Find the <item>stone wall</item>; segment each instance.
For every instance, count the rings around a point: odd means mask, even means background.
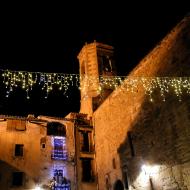
[[[190,189],[190,179],[189,175],[190,171],[190,114],[190,95],[183,95],[181,103],[173,93],[168,94],[165,102],[160,99],[160,95],[155,92],[155,97],[154,102],[150,102],[141,87],[134,94],[125,90],[125,83],[120,88],[113,92],[96,111],[93,116],[93,120],[95,128],[96,159],[99,190],[113,189],[115,181],[119,179],[128,184],[130,189],[147,190],[149,189],[160,190]],[[140,76],[190,76],[190,17],[186,17],[146,56],[130,74],[131,77]]]

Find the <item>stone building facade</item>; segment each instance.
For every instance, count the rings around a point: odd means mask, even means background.
[[[85,113],[92,117],[93,124],[95,131],[95,144],[96,152],[95,156],[99,190],[115,190],[119,189],[142,190],[183,190],[190,189],[190,107],[190,96],[184,92],[180,100],[172,91],[166,95],[166,100],[164,101],[160,97],[160,93],[155,91],[152,103],[145,93],[143,88],[139,87],[134,93],[127,91],[125,82],[113,92],[105,99],[101,103],[97,109],[93,111],[93,97],[99,96],[86,92],[86,97],[81,96],[81,112]],[[158,76],[167,77],[181,77],[190,76],[190,17],[188,14],[131,72],[128,77],[134,78],[137,77],[154,77]],[[99,71],[101,62],[95,62],[94,70]],[[88,66],[93,63],[87,60],[84,73],[88,73]],[[79,56],[80,67],[83,59]],[[96,61],[98,56],[94,52]],[[95,45],[93,42],[89,47]],[[102,84],[97,83],[97,86]],[[96,92],[101,93],[101,90]]]
[[[2,189],[33,189],[41,185],[44,189],[55,186],[56,187],[63,186],[67,189],[73,188],[76,184],[74,162],[74,128],[72,122],[53,118],[44,117],[34,118],[30,116],[29,118],[9,117],[3,116],[0,125],[0,153],[1,165],[10,169],[2,170],[0,184]],[[52,127],[57,129],[56,131],[52,131]]]
[[[96,189],[95,169],[93,168],[94,156],[93,128],[90,121],[86,119],[86,115],[74,113],[70,113],[66,118],[58,118],[46,116],[39,116],[36,118],[30,115],[26,118],[7,116],[1,116],[0,125],[0,188],[3,190],[10,190],[18,189],[22,190],[27,189],[51,189],[53,190]]]

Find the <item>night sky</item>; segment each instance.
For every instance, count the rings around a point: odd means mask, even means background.
[[[167,7],[164,5],[158,6],[155,2],[149,7],[142,7],[140,4],[131,6],[117,3],[109,5],[98,3],[94,6],[92,2],[85,7],[80,7],[76,4],[73,6],[52,6],[49,4],[48,8],[44,5],[30,7],[20,10],[14,9],[15,6],[7,7],[5,12],[1,18],[1,26],[0,45],[1,49],[0,58],[0,69],[21,70],[43,72],[52,72],[73,73],[78,74],[79,70],[77,56],[85,42],[90,43],[94,41],[105,43],[114,46],[115,50],[116,64],[119,75],[127,75],[138,63],[188,12],[188,8],[185,4],[179,5],[174,9],[172,5]],[[39,89],[33,92],[30,100],[27,100],[25,93],[20,88],[13,92],[9,98],[5,98],[2,81],[0,81],[1,90],[0,95],[0,114],[19,115],[25,116],[29,114],[41,115],[64,116],[71,112],[78,112],[80,99],[79,92],[76,88],[70,89],[68,98],[61,93],[53,92],[45,100]]]

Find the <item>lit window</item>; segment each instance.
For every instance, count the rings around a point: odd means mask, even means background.
[[[59,189],[70,190],[70,180],[66,179],[67,178],[63,176],[63,170],[57,169],[55,170],[54,170],[53,185],[54,189]]]
[[[67,152],[66,147],[65,137],[62,138],[58,137],[54,137],[53,140],[53,148],[52,155],[52,159],[57,160],[67,160],[68,156]]]

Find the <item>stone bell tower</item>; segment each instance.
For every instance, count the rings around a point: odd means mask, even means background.
[[[109,77],[117,75],[116,74],[116,70],[114,60],[114,49],[112,46],[100,43],[99,43],[95,41],[92,43],[88,44],[86,43],[81,50],[78,55],[80,72],[80,83],[81,99],[81,103],[80,112],[88,114],[90,116],[113,90],[110,86],[106,86],[104,81],[103,80],[107,75],[108,79]]]

